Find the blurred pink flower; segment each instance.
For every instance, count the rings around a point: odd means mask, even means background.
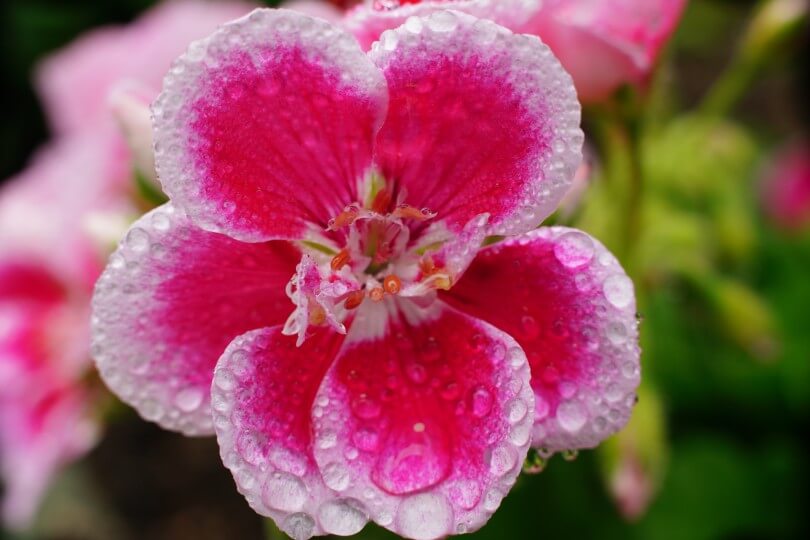
[[[431,539],[478,529],[488,520],[515,481],[530,445],[554,451],[593,447],[623,427],[631,414],[640,377],[634,286],[617,261],[594,237],[564,227],[536,228],[559,204],[581,159],[580,106],[571,80],[544,44],[468,14],[440,10],[387,33],[382,46],[366,54],[352,36],[326,22],[289,11],[263,9],[219,29],[175,62],[153,107],[157,171],[171,201],[134,222],[96,285],[93,306],[93,353],[106,384],[145,418],[190,436],[216,433],[223,461],[251,506],[294,538],[358,532],[370,519],[408,538]],[[482,248],[485,238],[500,235],[506,239]]]
[[[103,241],[118,236],[123,222],[134,212],[130,198],[133,165],[151,167],[151,129],[146,104],[155,96],[169,64],[193,39],[209,33],[219,24],[249,11],[247,4],[185,0],[161,4],[130,25],[93,31],[45,60],[37,71],[37,84],[56,138],[37,154],[24,172],[6,182],[0,194],[0,429],[0,472],[6,487],[2,503],[3,521],[20,529],[30,520],[52,474],[62,465],[80,455],[94,440],[87,391],[81,382],[89,366],[89,305],[92,288],[108,251]],[[114,119],[124,124],[124,136]]]
[[[810,145],[800,142],[776,155],[770,168],[765,176],[762,188],[762,198],[765,211],[772,222],[783,229],[789,231],[797,231],[805,229],[810,223]]]
[[[538,35],[552,50],[572,76],[581,101],[590,102],[604,99],[623,84],[637,84],[643,82],[654,66],[659,52],[675,28],[687,0],[406,0],[367,0],[363,5],[355,8],[347,14],[346,25],[367,48],[387,29],[400,25],[410,16],[448,8],[466,11],[480,17],[489,18],[515,31]]]

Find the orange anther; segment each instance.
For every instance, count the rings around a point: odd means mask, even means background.
[[[319,305],[315,305],[310,309],[309,314],[309,323],[313,325],[318,326],[324,324],[326,320],[326,313],[323,307]]]
[[[333,219],[330,220],[328,224],[328,229],[335,231],[352,224],[358,218],[359,210],[354,206],[349,206],[340,213]]]
[[[390,191],[386,188],[382,188],[376,195],[373,201],[371,206],[371,210],[379,214],[383,214],[387,213],[389,207],[392,199],[392,195]]]
[[[402,283],[399,277],[393,274],[385,277],[383,284],[385,291],[390,294],[396,294],[400,291]]]
[[[337,271],[339,270],[348,263],[350,258],[348,249],[345,248],[332,258],[330,265],[333,271]]]
[[[432,217],[436,214],[427,213],[412,206],[404,204],[397,207],[393,212],[394,216],[402,218],[407,218],[419,220],[425,220]]]
[[[383,300],[385,292],[382,287],[376,287],[369,292],[369,296],[373,301],[378,302]]]
[[[357,290],[349,293],[346,298],[344,304],[345,309],[349,310],[354,309],[360,306],[365,298],[365,291],[361,290]]]

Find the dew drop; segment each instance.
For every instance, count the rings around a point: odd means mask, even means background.
[[[470,401],[470,409],[475,417],[482,418],[489,414],[493,405],[493,394],[485,387],[480,385],[471,390]]]
[[[340,492],[348,488],[350,481],[350,477],[349,472],[343,464],[336,462],[325,465],[323,472],[323,479],[325,484],[332,490]]]
[[[547,459],[540,455],[540,454],[535,448],[530,448],[522,469],[524,473],[532,475],[537,474],[543,471],[547,464]]]
[[[305,504],[307,497],[307,491],[302,481],[296,477],[286,473],[276,472],[266,481],[263,491],[263,501],[269,507],[278,510],[288,512],[295,512],[301,509]]]
[[[381,410],[379,403],[365,395],[362,395],[352,402],[352,409],[355,415],[356,416],[361,419],[368,420],[376,418],[380,414]]]
[[[432,14],[426,21],[429,28],[436,32],[451,32],[458,26],[459,22],[457,17],[452,13],[448,11],[440,11]]]
[[[606,298],[613,306],[620,309],[628,306],[631,302],[633,298],[633,286],[632,282],[626,275],[616,274],[607,278],[603,285],[603,291]]]
[[[178,393],[175,397],[175,405],[184,412],[189,413],[199,408],[203,400],[204,394],[199,388],[186,388]]]
[[[570,400],[561,403],[558,407],[556,416],[559,424],[564,430],[573,433],[578,431],[584,426],[587,419],[586,412],[581,404],[577,401]]]
[[[357,533],[364,527],[368,520],[366,512],[362,510],[362,505],[357,501],[347,499],[345,500],[336,500],[328,501],[319,508],[318,515],[319,521],[325,532],[341,536],[349,536]]]
[[[503,476],[510,472],[515,466],[517,458],[514,450],[511,445],[503,444],[492,450],[490,457],[490,471],[494,476],[499,477]]]
[[[144,252],[148,250],[150,246],[150,238],[147,232],[140,228],[134,228],[126,235],[125,242],[129,248],[136,252]]]
[[[589,263],[593,259],[594,253],[594,247],[593,242],[589,236],[582,232],[578,231],[570,231],[559,237],[554,247],[554,254],[558,261],[564,266],[568,268],[577,268]]]
[[[516,398],[507,404],[507,416],[510,423],[515,424],[524,419],[528,411],[526,403],[519,398]]]
[[[434,493],[422,493],[405,499],[400,503],[397,513],[398,532],[403,536],[417,540],[429,540],[445,536],[450,533],[453,522],[453,510],[446,498],[442,495]]]
[[[625,342],[628,338],[626,326],[620,321],[612,321],[607,325],[606,332],[607,338],[615,345],[619,345]]]
[[[569,450],[564,450],[561,452],[561,456],[562,456],[564,460],[570,462],[575,460],[578,456],[578,450],[574,449],[567,449]]]
[[[352,439],[353,443],[361,450],[371,452],[377,449],[379,441],[379,436],[376,430],[369,428],[362,428],[354,432]]]
[[[295,513],[287,516],[280,528],[294,540],[307,540],[313,536],[315,525],[314,519],[306,513]]]
[[[527,341],[531,341],[537,338],[540,333],[540,326],[534,317],[530,315],[525,315],[521,317],[520,324],[520,332],[523,339]]]

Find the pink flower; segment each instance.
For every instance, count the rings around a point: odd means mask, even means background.
[[[402,24],[408,17],[450,7],[493,20],[516,31],[538,35],[554,52],[574,80],[581,101],[586,102],[602,100],[622,85],[641,83],[653,68],[660,50],[675,28],[687,0],[413,0],[366,0],[364,5],[356,8],[347,15],[346,25],[366,47],[371,45],[384,30]]]
[[[776,156],[770,169],[766,175],[762,190],[764,208],[770,219],[777,225],[786,231],[798,231],[807,227],[810,222],[810,153],[805,145],[796,145],[781,152]]]
[[[66,463],[80,456],[92,443],[95,429],[90,419],[91,404],[82,380],[90,366],[88,320],[92,287],[101,272],[105,253],[98,237],[109,236],[133,209],[129,201],[133,162],[147,160],[151,153],[151,136],[140,137],[138,128],[129,136],[137,155],[133,156],[116,128],[111,111],[128,126],[146,125],[149,134],[148,109],[138,103],[151,101],[170,62],[192,40],[213,30],[216,24],[245,13],[248,8],[241,4],[185,1],[162,4],[131,26],[94,31],[45,61],[38,72],[38,85],[58,138],[37,154],[28,169],[7,183],[0,193],[0,445],[0,470],[5,488],[2,504],[3,520],[16,528],[26,527],[52,475]],[[108,95],[115,86],[120,89],[110,100]],[[122,81],[128,81],[126,93],[119,88]],[[141,95],[130,91],[136,86]]]
[[[318,534],[354,534],[370,519],[408,538],[436,538],[481,527],[513,484],[530,445],[556,450],[593,447],[628,421],[640,375],[633,287],[617,262],[598,242],[582,232],[561,228],[535,229],[563,197],[581,158],[580,110],[570,78],[541,41],[458,12],[440,11],[389,31],[368,55],[351,36],[326,22],[284,10],[264,9],[232,23],[193,45],[174,65],[154,106],[157,173],[172,201],[135,222],[99,280],[94,299],[94,352],[102,377],[116,393],[149,420],[190,435],[217,434],[223,460],[252,507],[296,539]],[[484,239],[505,234],[507,239],[482,249]]]

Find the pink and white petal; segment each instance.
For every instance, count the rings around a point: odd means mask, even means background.
[[[387,327],[382,335],[365,327],[359,313],[342,351],[326,376],[313,408],[315,455],[326,485],[347,497],[362,500],[373,521],[407,538],[432,539],[479,529],[495,510],[517,477],[530,444],[533,402],[526,357],[513,338],[489,325],[437,302],[420,318],[413,315],[419,311],[406,300],[389,310]]]
[[[247,16],[225,25],[206,39],[195,42],[175,63],[164,80],[163,91],[153,106],[157,172],[167,194],[201,227],[247,241],[305,238],[311,229],[321,231],[346,205],[357,200],[358,184],[370,167],[373,141],[386,109],[387,91],[384,79],[350,35],[324,21],[289,10],[257,9]]]
[[[554,451],[593,447],[626,424],[634,406],[640,375],[638,335],[633,284],[614,257],[596,240],[583,232],[562,227],[539,229],[521,237],[507,240],[482,250],[459,284],[441,297],[458,309],[487,321],[514,337],[526,353],[531,367],[536,406],[533,445]]]
[[[383,176],[399,191],[406,190],[408,205],[428,208],[456,232],[474,217],[487,212],[490,216],[486,234],[518,234],[534,228],[554,210],[566,191],[581,160],[580,108],[571,79],[548,49],[535,36],[517,35],[495,23],[458,12],[438,11],[424,18],[411,18],[403,27],[386,32],[372,49],[371,58],[382,69],[389,84],[390,102],[388,117],[376,141],[375,160]]]
[[[366,0],[363,4],[352,9],[346,16],[344,24],[359,40],[364,49],[368,50],[384,31],[402,26],[411,16],[422,17],[439,10],[451,9],[461,11],[479,18],[492,20],[509,28],[519,28],[525,26],[540,8],[541,0],[433,0],[401,2],[397,0],[390,1]]]
[[[164,427],[191,435],[212,434],[209,390],[216,362],[231,340],[247,331],[283,322],[293,307],[284,291],[301,253],[284,241],[250,245],[225,236],[200,230],[179,210],[169,204],[158,208],[142,217],[132,226],[97,283],[93,301],[93,337],[92,352],[104,381],[121,399],[136,408],[143,417]]]
[[[236,338],[229,346],[217,364],[212,390],[213,416],[222,460],[232,472],[238,488],[256,512],[272,518],[282,530],[295,539],[302,540],[314,535],[329,534],[347,535],[357,533],[367,522],[367,516],[361,505],[334,492],[325,485],[312,454],[311,412],[316,393],[325,373],[335,358],[344,338],[327,328],[318,328],[302,346],[297,346],[294,337],[282,335],[280,326],[252,331]]]

